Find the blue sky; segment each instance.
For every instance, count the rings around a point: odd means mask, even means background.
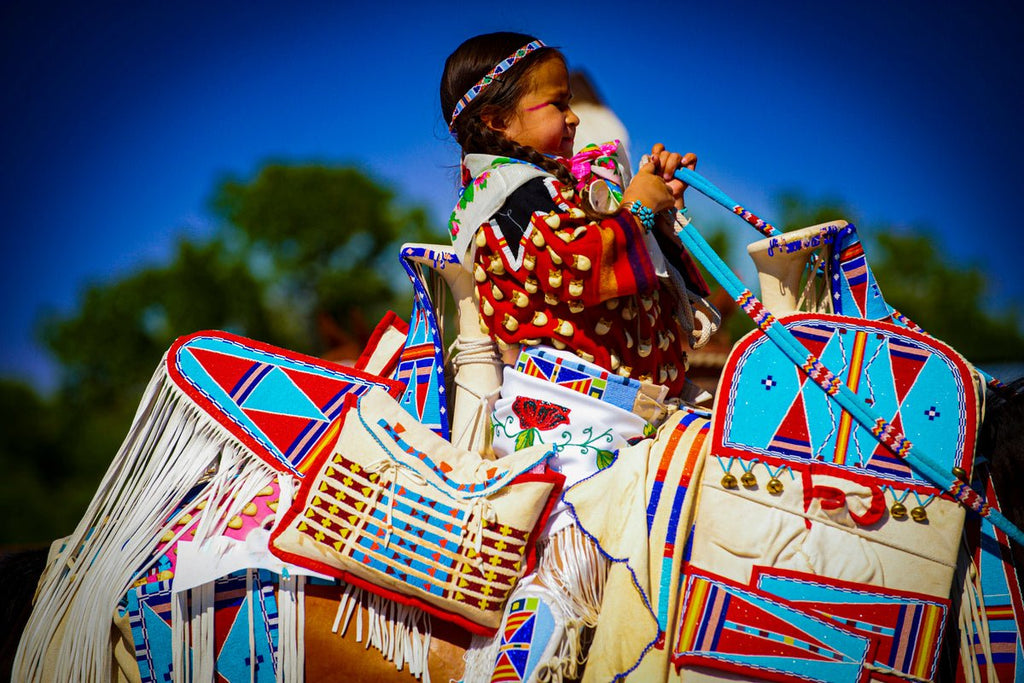
[[[248,178],[264,161],[355,163],[394,187],[405,202],[426,204],[440,231],[454,198],[455,146],[446,136],[436,98],[443,60],[465,37],[491,30],[522,30],[563,48],[572,66],[585,68],[630,130],[636,153],[656,141],[700,154],[699,170],[742,204],[771,221],[777,191],[797,187],[812,198],[839,197],[852,206],[862,231],[883,223],[930,228],[942,249],[962,263],[980,263],[993,275],[993,301],[1002,304],[1024,297],[1020,260],[1023,245],[1015,204],[1024,186],[1022,117],[1024,48],[1022,12],[1008,2],[967,3],[683,2],[614,3],[597,0],[573,6],[539,2],[450,4],[440,8],[423,3],[111,2],[16,2],[0,7],[0,73],[5,84],[0,118],[5,171],[0,179],[6,266],[0,273],[5,315],[0,351],[0,374],[27,377],[44,387],[54,383],[54,365],[34,340],[34,324],[42,310],[72,311],[83,287],[166,259],[177,236],[201,237],[213,229],[205,204],[217,180],[228,173]],[[692,211],[699,226],[725,215],[697,202]],[[736,241],[751,241],[757,235],[736,221]]]

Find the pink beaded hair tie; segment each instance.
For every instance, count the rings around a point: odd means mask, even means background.
[[[461,112],[480,92],[500,75],[509,69],[522,59],[535,50],[546,47],[541,40],[533,40],[502,61],[476,83],[460,100],[457,104],[452,115],[449,130],[454,132],[454,124],[455,120]]]

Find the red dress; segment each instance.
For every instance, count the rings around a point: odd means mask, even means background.
[[[622,210],[598,221],[587,217],[581,208],[574,188],[565,188],[554,176],[544,173],[514,188],[494,215],[480,223],[474,236],[473,272],[477,283],[481,326],[492,338],[508,344],[547,344],[570,351],[617,374],[668,386],[670,396],[679,394],[684,385],[688,336],[675,313],[677,306],[676,293],[657,278],[642,229],[632,214]]]

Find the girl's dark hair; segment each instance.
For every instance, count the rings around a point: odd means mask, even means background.
[[[452,114],[459,100],[485,75],[498,64],[519,49],[537,39],[529,35],[510,32],[499,32],[476,36],[462,43],[446,60],[440,87],[440,104],[444,120],[451,127],[464,153],[482,153],[510,157],[533,163],[552,173],[564,184],[572,186],[574,181],[568,169],[532,147],[520,145],[484,123],[483,116],[489,115],[499,120],[506,120],[513,115],[517,103],[526,94],[529,81],[528,76],[537,66],[552,58],[564,60],[563,55],[555,48],[545,47],[533,51],[481,91],[461,112],[452,126]]]

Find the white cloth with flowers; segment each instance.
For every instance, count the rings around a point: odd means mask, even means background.
[[[498,458],[521,449],[543,443],[555,451],[548,461],[549,466],[566,477],[564,490],[612,463],[619,448],[627,445],[630,439],[641,437],[650,430],[648,422],[631,411],[581,392],[579,385],[574,389],[506,367],[500,396],[492,413],[493,449]],[[548,536],[573,523],[569,508],[560,497],[548,521],[543,537]],[[577,355],[544,347],[545,355],[560,357],[575,364],[585,363]],[[607,373],[599,367],[593,366],[596,374]]]

